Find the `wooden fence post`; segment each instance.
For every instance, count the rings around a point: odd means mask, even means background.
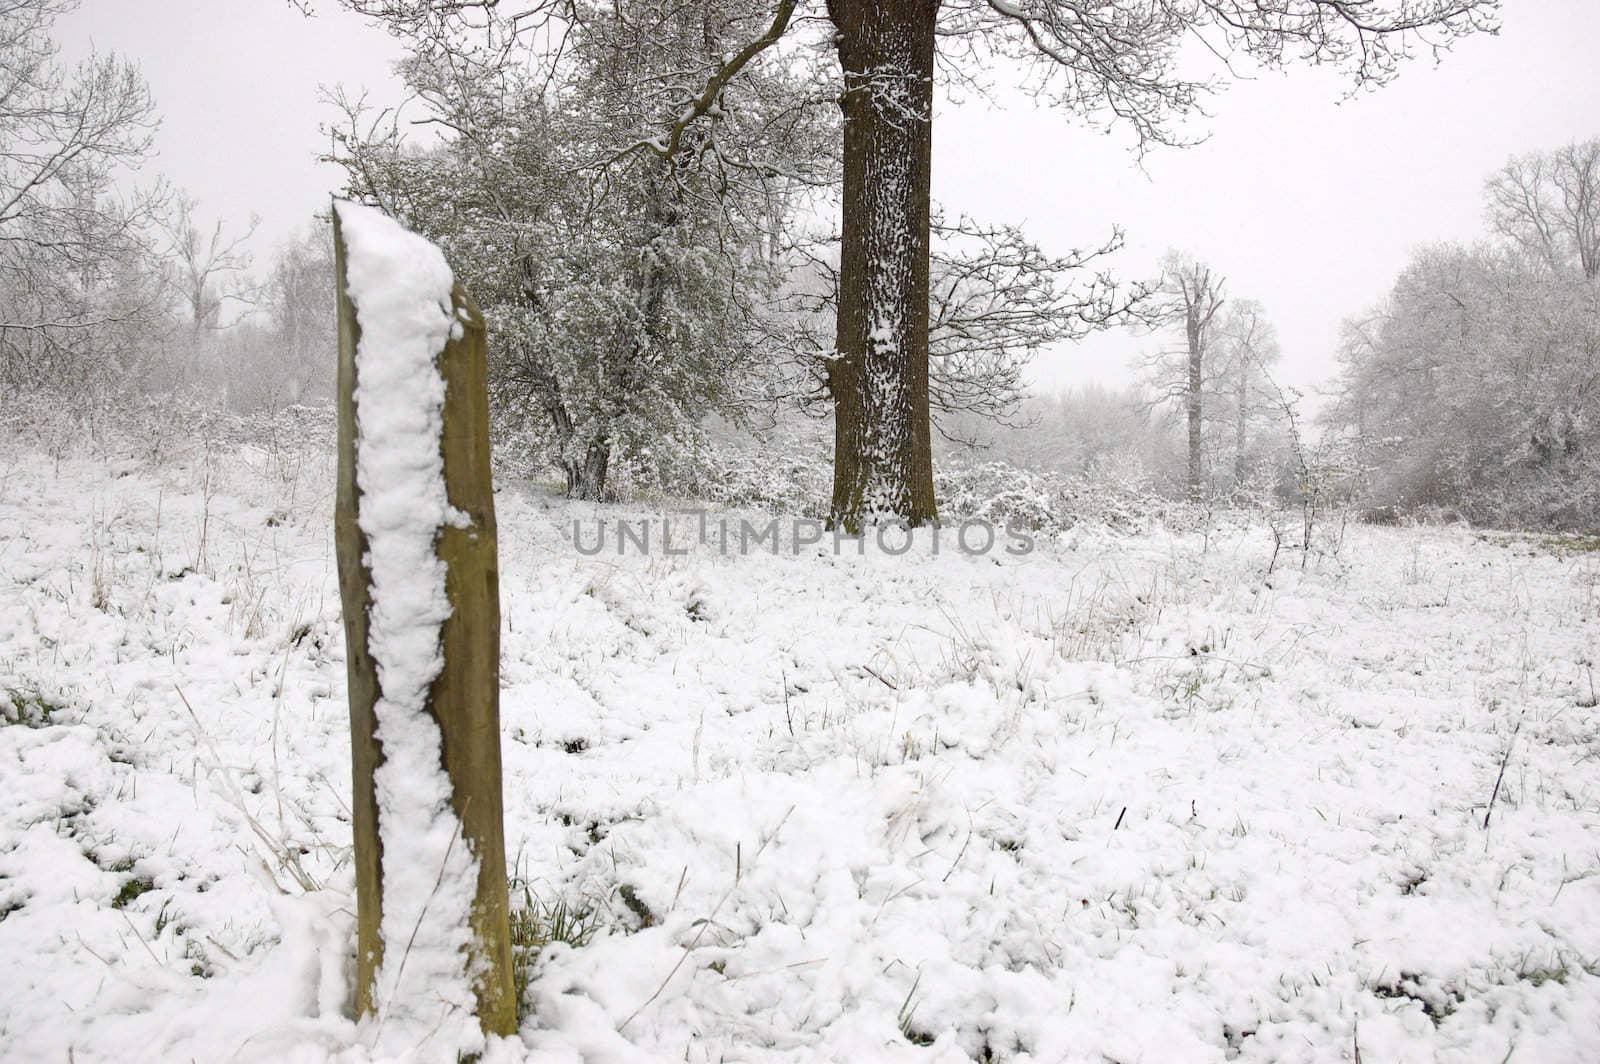
[[[426,711],[439,726],[443,762],[461,835],[477,863],[476,897],[470,913],[477,1016],[485,1034],[512,1034],[518,1026],[511,963],[498,712],[499,614],[496,535],[489,454],[485,324],[477,306],[457,282],[451,297],[458,326],[435,361],[445,385],[440,445],[447,502],[469,520],[440,527],[434,549],[445,567],[445,590],[451,609],[439,632],[443,664],[427,693]],[[384,900],[382,834],[374,774],[384,760],[375,707],[383,692],[369,641],[372,582],[367,565],[368,541],[360,526],[362,498],[357,478],[357,448],[361,414],[356,397],[361,324],[347,285],[347,249],[336,202],[333,218],[338,315],[338,466],[335,536],[345,631],[352,740],[354,857],[357,899],[357,1016],[380,1010],[375,981],[387,948],[380,933]]]

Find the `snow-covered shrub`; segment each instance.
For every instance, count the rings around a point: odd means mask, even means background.
[[[1172,505],[1156,496],[1142,468],[1100,463],[1081,474],[1043,474],[1024,470],[1003,462],[969,463],[956,460],[941,463],[934,473],[941,516],[946,520],[983,520],[1041,532],[1063,531],[1087,523],[1125,532],[1147,527],[1152,520],[1163,519]]]
[[[1030,472],[1002,462],[972,464],[953,462],[940,465],[935,472],[935,489],[941,512],[947,519],[979,520],[1032,531],[1056,531],[1069,526],[1071,520],[1064,520],[1067,500],[1066,485],[1055,478]]]
[[[1369,327],[1350,329],[1339,396],[1323,417],[1334,429],[1348,433],[1360,465],[1372,469],[1364,502],[1370,508],[1393,507],[1405,514],[1426,518],[1426,507],[1453,508],[1477,525],[1510,528],[1574,529],[1600,526],[1600,419],[1594,415],[1595,352],[1600,349],[1600,287],[1578,270],[1534,259],[1511,247],[1438,245],[1417,250]]]
[[[940,516],[945,521],[979,520],[1036,532],[1060,532],[1085,522],[1120,530],[1141,529],[1162,515],[1164,503],[1155,496],[1141,470],[1106,467],[1075,476],[1035,473],[1000,461],[969,462],[956,459],[935,464],[935,487]],[[821,519],[827,516],[832,487],[831,451],[814,441],[798,446],[788,440],[784,445],[726,444],[707,443],[696,453],[696,464],[679,480],[662,486],[662,495],[697,499],[728,509],[752,509]]]
[[[823,428],[809,422],[757,438],[731,431],[687,430],[614,458],[606,497],[619,500],[700,502],[731,510],[753,510],[825,520],[832,494],[832,450]],[[1146,470],[1137,460],[1096,462],[1077,474],[1038,473],[1004,462],[946,458],[935,465],[935,488],[940,517],[945,521],[980,520],[1035,532],[1062,532],[1085,522],[1128,533],[1144,529],[1157,521],[1182,525],[1196,521],[1184,504],[1159,497]],[[549,455],[547,435],[536,418],[496,418],[494,453],[497,475],[556,484],[559,472]]]
[[[333,407],[296,405],[246,414],[232,413],[184,394],[160,396],[95,393],[71,398],[52,392],[39,392],[0,400],[0,430],[58,459],[74,455],[90,455],[127,460],[151,469],[198,455],[222,455],[252,449],[276,461],[280,469],[297,466],[299,458],[319,454],[332,458],[336,441],[336,421]]]
[[[1132,532],[1144,529],[1154,520],[1163,519],[1172,504],[1161,496],[1154,486],[1152,475],[1137,459],[1093,461],[1083,473],[1064,477],[1065,503],[1070,514],[1077,515],[1073,523],[1090,522],[1118,531]]]
[[[700,496],[699,484],[710,459],[704,431],[698,426],[688,422],[665,427],[654,433],[641,433],[639,442],[625,450],[619,447],[613,453],[606,494],[607,498],[636,501],[694,498]]]
[[[753,509],[818,518],[825,517],[831,493],[832,475],[828,462],[832,455],[804,447],[767,448],[732,445],[712,445],[707,447],[697,484],[697,497],[729,509]]]

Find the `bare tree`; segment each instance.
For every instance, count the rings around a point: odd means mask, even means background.
[[[259,217],[253,214],[245,231],[236,235],[225,235],[223,221],[219,218],[208,232],[197,219],[198,203],[193,197],[179,193],[160,224],[167,238],[169,260],[174,270],[173,286],[184,306],[195,332],[220,328],[222,307],[229,301],[254,303],[257,294],[247,275],[253,261],[247,247],[259,224]]]
[[[970,411],[999,421],[1013,416],[1024,393],[1022,369],[1039,352],[1052,344],[1080,339],[1096,330],[1141,319],[1153,289],[1144,283],[1119,284],[1104,267],[1104,260],[1122,248],[1125,237],[1119,227],[1099,246],[1070,249],[1066,255],[1050,256],[1013,225],[985,225],[964,216],[949,224],[937,215],[932,225],[934,242],[930,257],[930,406],[936,412]]]
[[[325,234],[313,228],[306,236],[283,245],[263,286],[261,303],[266,311],[270,348],[261,361],[270,381],[263,381],[268,399],[293,404],[332,396],[336,338],[334,328],[334,266]]]
[[[1148,362],[1154,373],[1158,401],[1174,400],[1181,404],[1187,425],[1187,492],[1192,499],[1201,497],[1204,478],[1203,444],[1204,398],[1207,389],[1208,357],[1213,341],[1213,324],[1226,299],[1223,292],[1227,280],[1202,261],[1171,251],[1163,261],[1162,294],[1165,308],[1160,320],[1182,329],[1183,345],[1179,350],[1161,352]]]
[[[1236,489],[1245,485],[1249,475],[1252,434],[1265,415],[1278,409],[1282,404],[1268,401],[1277,399],[1277,390],[1270,380],[1268,367],[1280,357],[1277,336],[1260,303],[1254,300],[1232,300],[1215,326],[1218,358],[1217,375],[1224,383],[1220,391],[1230,407],[1234,485]]]
[[[1600,275],[1600,137],[1548,151],[1514,157],[1485,182],[1488,218],[1495,231],[1552,268],[1562,271],[1574,264],[1588,280]]]
[[[126,342],[107,333],[159,314],[159,300],[146,272],[151,249],[147,227],[162,198],[159,187],[119,197],[112,192],[117,178],[138,168],[148,154],[157,119],[149,89],[136,67],[114,56],[92,56],[71,69],[61,65],[51,32],[57,18],[77,7],[76,0],[0,0],[0,374],[14,383],[66,377],[79,381]]]

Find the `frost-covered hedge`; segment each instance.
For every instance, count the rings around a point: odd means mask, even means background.
[[[1097,468],[1081,474],[1036,473],[1001,462],[972,463],[958,460],[941,463],[935,470],[936,491],[942,515],[947,519],[980,519],[1041,532],[1063,531],[1085,523],[1105,526],[1114,530],[1135,531],[1165,517],[1172,504],[1156,495],[1148,476],[1140,469]]]
[[[1143,470],[1103,468],[1079,475],[1039,474],[999,461],[980,462],[952,459],[936,464],[935,486],[940,515],[946,521],[977,519],[1037,532],[1065,531],[1085,522],[1131,532],[1168,517],[1175,505],[1157,496]],[[675,481],[649,481],[649,494],[696,499],[731,509],[751,509],[818,518],[825,517],[832,488],[831,454],[823,447],[770,448],[707,443],[695,453],[696,462]],[[636,486],[647,481],[634,475],[629,482]]]
[[[225,452],[248,447],[274,454],[303,454],[320,451],[331,456],[335,445],[336,423],[333,407],[297,405],[242,414],[230,412],[216,404],[185,395],[152,396],[103,392],[71,395],[53,391],[41,391],[0,399],[0,430],[58,457],[88,453],[132,458],[156,465],[200,451]]]
[[[717,447],[708,449],[706,466],[699,482],[699,497],[722,507],[733,509],[753,509],[818,518],[825,517],[832,489],[832,472],[825,459],[808,453],[772,454],[751,448]]]

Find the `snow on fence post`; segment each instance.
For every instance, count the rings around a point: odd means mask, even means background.
[[[510,1034],[516,1030],[504,847],[498,707],[499,611],[495,525],[487,433],[486,336],[483,318],[435,246],[371,208],[336,201],[333,222],[338,313],[338,477],[335,536],[345,628],[352,737],[354,857],[357,899],[357,1014],[374,1018],[379,1043],[403,1050],[423,1043],[469,1055],[482,1050],[484,1034]]]

